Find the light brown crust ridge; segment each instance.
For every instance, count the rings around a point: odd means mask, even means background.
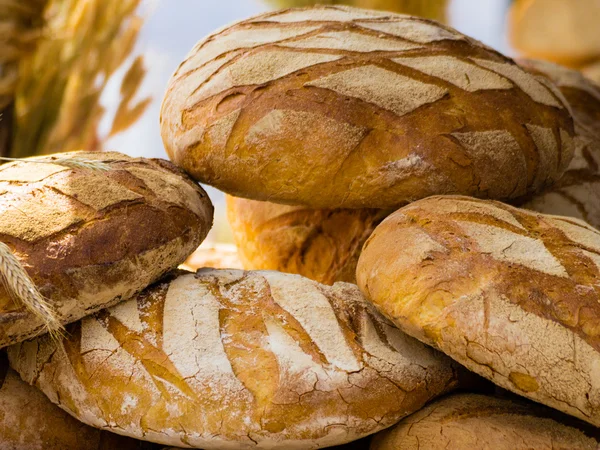
[[[465,197],[439,196],[419,201],[399,210],[384,220],[367,241],[357,267],[357,281],[362,291],[386,316],[407,333],[441,350],[471,370],[516,393],[582,419],[598,426],[600,420],[600,233],[585,222],[570,218],[538,214],[499,203]]]
[[[487,198],[508,199],[536,192],[560,178],[573,156],[573,121],[557,90],[544,79],[527,74],[511,60],[454,30],[425,19],[339,6],[318,6],[313,8],[285,10],[248,19],[219,31],[198,43],[173,75],[164,98],[161,114],[161,133],[170,158],[196,178],[237,197],[322,208],[393,208],[433,194],[464,194]],[[546,138],[535,141],[530,128],[537,127]]]
[[[373,309],[353,284],[339,283],[329,287],[295,275],[272,272],[247,272],[236,270],[202,270],[195,274],[178,273],[132,299],[67,327],[70,336],[57,344],[45,336],[9,348],[10,363],[27,381],[39,387],[54,402],[84,422],[122,434],[167,445],[212,449],[313,449],[353,441],[384,428],[422,407],[428,400],[456,386],[459,370],[442,354],[401,333]]]
[[[325,284],[332,284],[338,281],[355,283],[356,266],[363,244],[375,228],[387,215],[389,211],[374,209],[346,209],[324,210],[276,204],[226,196],[227,204],[227,214],[244,268],[250,270],[275,270],[288,273],[295,273]]]
[[[547,450],[598,450],[600,442],[577,427],[580,423],[572,424],[555,411],[534,404],[513,399],[491,397],[475,394],[459,394],[446,397],[430,404],[393,427],[377,434],[374,438],[369,450],[411,450],[415,449],[476,450],[509,450],[524,449]]]
[[[61,322],[68,323],[134,295],[185,260],[203,240],[212,225],[213,206],[204,191],[180,170],[167,161],[130,157],[117,153],[96,153],[74,152],[60,155],[64,157],[73,156],[101,161],[110,167],[110,171],[100,172],[42,163],[18,162],[0,166],[0,239],[10,247],[40,290],[57,312]],[[0,346],[5,346],[36,335],[43,331],[43,324],[10,298],[0,286]]]
[[[556,184],[545,192],[535,196],[522,205],[525,208],[547,214],[571,216],[587,221],[596,228],[600,228],[600,86],[583,76],[580,72],[551,63],[542,61],[521,59],[517,62],[528,71],[546,77],[559,88],[571,110],[575,123],[576,138],[575,155],[566,173]]]

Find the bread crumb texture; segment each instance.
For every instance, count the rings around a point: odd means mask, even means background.
[[[596,450],[600,444],[596,437],[591,437],[586,434],[584,424],[547,408],[513,398],[498,398],[475,394],[460,394],[449,396],[430,404],[393,427],[376,435],[369,450],[416,450],[420,449],[473,450],[483,450],[487,449],[502,450],[527,449],[546,450]]]
[[[575,217],[586,221],[596,228],[600,228],[600,85],[586,78],[578,71],[566,68],[549,62],[523,59],[518,61],[520,65],[530,72],[547,78],[557,86],[571,110],[575,123],[575,155],[566,172],[556,185],[528,200],[523,206],[542,213]]]
[[[213,209],[206,193],[180,170],[167,161],[133,158],[117,153],[107,152],[97,153],[76,152],[60,155],[103,161],[111,170],[99,172],[83,168],[77,170],[46,163],[16,162],[0,166],[0,237],[13,251],[42,293],[54,307],[63,323],[68,323],[135,294],[184,261],[203,240],[211,226]],[[43,330],[43,324],[0,288],[0,347],[34,336]]]
[[[497,199],[518,198],[540,191],[560,178],[571,161],[575,148],[573,119],[560,91],[545,78],[529,74],[509,59],[448,27],[422,18],[337,6],[319,6],[267,13],[226,27],[198,42],[171,78],[161,109],[161,132],[169,157],[197,179],[236,196],[320,208],[394,208],[434,194],[460,194]]]
[[[355,285],[344,283],[326,286],[293,274],[204,269],[195,274],[180,272],[122,304],[68,326],[68,337],[57,343],[44,336],[8,348],[11,363],[28,382],[37,385],[54,402],[85,423],[121,434],[168,445],[209,449],[311,449],[346,443],[380,430],[422,407],[430,399],[456,386],[459,369],[449,358],[399,331],[368,303]]]
[[[600,426],[600,232],[579,219],[538,214],[495,202],[464,197],[440,196],[418,201],[393,213],[377,228],[366,243],[358,263],[357,278],[361,290],[397,325],[406,332],[439,349],[470,369],[504,388]]]

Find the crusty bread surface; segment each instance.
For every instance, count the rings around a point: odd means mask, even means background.
[[[44,163],[18,162],[0,166],[0,240],[8,245],[63,323],[69,323],[135,294],[184,261],[204,239],[212,224],[213,207],[204,191],[180,170],[167,161],[131,157],[113,152],[75,152],[60,154],[61,158],[79,158],[104,163],[110,170],[102,171]],[[0,346],[5,346],[44,332],[44,324],[0,286]]]
[[[339,6],[317,6],[266,13],[224,28],[199,42],[171,78],[161,109],[161,134],[170,158],[197,179],[238,197],[321,208],[393,208],[434,194],[462,194],[485,198],[510,199],[536,192],[559,179],[573,157],[573,121],[557,89],[544,78],[528,74],[510,60],[482,44],[436,22],[410,16]]]
[[[599,426],[600,422],[600,232],[579,219],[539,214],[495,202],[464,197],[440,196],[418,201],[393,213],[375,230],[365,245],[357,266],[357,281],[364,294],[389,318],[405,332],[441,350],[468,368],[504,388]]]
[[[206,269],[196,273],[177,273],[132,299],[67,327],[68,336],[58,344],[46,335],[8,348],[11,365],[29,382],[41,388],[49,398],[83,422],[129,436],[168,445],[209,449],[312,449],[351,442],[395,423],[401,418],[421,408],[428,400],[456,386],[460,370],[449,358],[400,332],[373,309],[354,284],[340,283],[328,287],[299,276],[274,272],[253,272]]]

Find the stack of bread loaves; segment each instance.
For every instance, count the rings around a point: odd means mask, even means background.
[[[170,159],[195,179],[228,192],[229,215],[246,270],[227,267],[238,263],[220,248],[202,248],[183,267],[200,269],[195,273],[174,269],[192,254],[210,227],[212,208],[203,191],[169,163],[110,154],[91,154],[18,163],[0,168],[3,239],[17,265],[39,289],[38,296],[5,296],[6,318],[0,323],[12,368],[56,404],[88,426],[167,446],[208,449],[313,449],[353,443],[348,449],[447,448],[597,448],[600,418],[600,232],[578,218],[547,216],[497,202],[549,206],[554,194],[596,188],[592,179],[563,182],[584,170],[596,171],[595,86],[566,72],[536,66],[524,70],[513,61],[451,28],[421,18],[338,6],[319,6],[268,13],[226,27],[198,43],[170,80],[161,111],[161,133]],[[483,383],[472,372],[529,400],[472,393]],[[64,333],[47,334],[25,341],[53,325],[49,318],[68,324]],[[425,404],[459,387],[471,391]],[[578,216],[593,221],[596,208],[590,206]],[[75,158],[87,157],[86,167],[72,168]],[[381,431],[372,442],[360,440]]]

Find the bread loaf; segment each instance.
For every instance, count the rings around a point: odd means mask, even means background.
[[[133,158],[117,153],[76,153],[60,154],[61,158],[82,158],[104,164],[108,171],[96,171],[86,167],[75,168],[47,163],[51,157],[42,158],[39,162],[17,162],[0,166],[0,241],[8,245],[63,323],[71,322],[135,294],[184,261],[202,241],[211,226],[213,209],[205,192],[195,183],[167,161]],[[0,347],[37,335],[45,330],[43,322],[0,287]]]
[[[238,252],[236,246],[232,244],[218,243],[210,243],[204,242],[181,266],[182,269],[193,272],[201,268],[232,269],[242,269],[242,264],[238,256]]]
[[[575,130],[577,135],[575,155],[566,173],[557,184],[546,192],[533,197],[523,207],[547,214],[571,216],[585,220],[596,228],[600,228],[600,86],[582,76],[579,72],[547,62],[532,60],[518,60],[519,64],[529,71],[546,77],[558,86],[571,108],[575,123]]]
[[[227,196],[227,214],[244,268],[255,270],[277,270],[282,272],[299,274],[321,283],[330,284],[339,281],[355,283],[356,265],[363,245],[374,229],[388,213],[384,210],[372,209],[346,209],[324,210],[262,202]]]
[[[5,352],[0,352],[0,449],[5,450],[130,450],[146,448],[146,446],[135,440],[92,428],[78,421],[54,405],[37,389],[23,382],[17,373],[8,367],[8,363]]]
[[[598,25],[598,19],[600,15],[600,0],[517,0],[512,3],[508,22],[511,45],[526,57],[552,61],[571,66],[578,66],[590,60],[600,57],[600,36]]]
[[[599,426],[600,422],[600,232],[578,219],[538,214],[499,203],[464,197],[431,197],[402,208],[383,221],[365,244],[357,268],[357,281],[362,291],[387,316],[405,332],[439,349],[470,369],[504,388]]]
[[[369,450],[412,450],[416,449],[475,450],[523,450],[527,449],[544,450],[598,450],[600,443],[596,438],[588,436],[582,430],[561,421],[562,417],[552,410],[529,403],[474,394],[460,394],[446,397],[431,404],[402,421],[397,425],[376,435]]]
[[[69,336],[59,343],[45,336],[8,348],[11,365],[30,383],[35,383],[54,402],[84,422],[122,434],[167,445],[213,449],[313,449],[352,441],[396,423],[400,418],[419,409],[427,401],[456,385],[457,369],[445,356],[396,330],[365,301],[355,285],[340,283],[329,287],[295,275],[272,272],[247,272],[236,270],[200,270],[196,275],[188,273],[164,281],[129,301],[68,327]]]
[[[161,132],[169,157],[198,180],[240,197],[321,208],[393,208],[430,195],[456,193],[500,199],[514,198],[535,192],[556,181],[566,169],[573,155],[573,122],[559,92],[545,79],[527,74],[511,60],[454,30],[425,19],[340,6],[318,6],[313,8],[278,11],[249,19],[222,30],[199,42],[173,75],[161,108]]]

